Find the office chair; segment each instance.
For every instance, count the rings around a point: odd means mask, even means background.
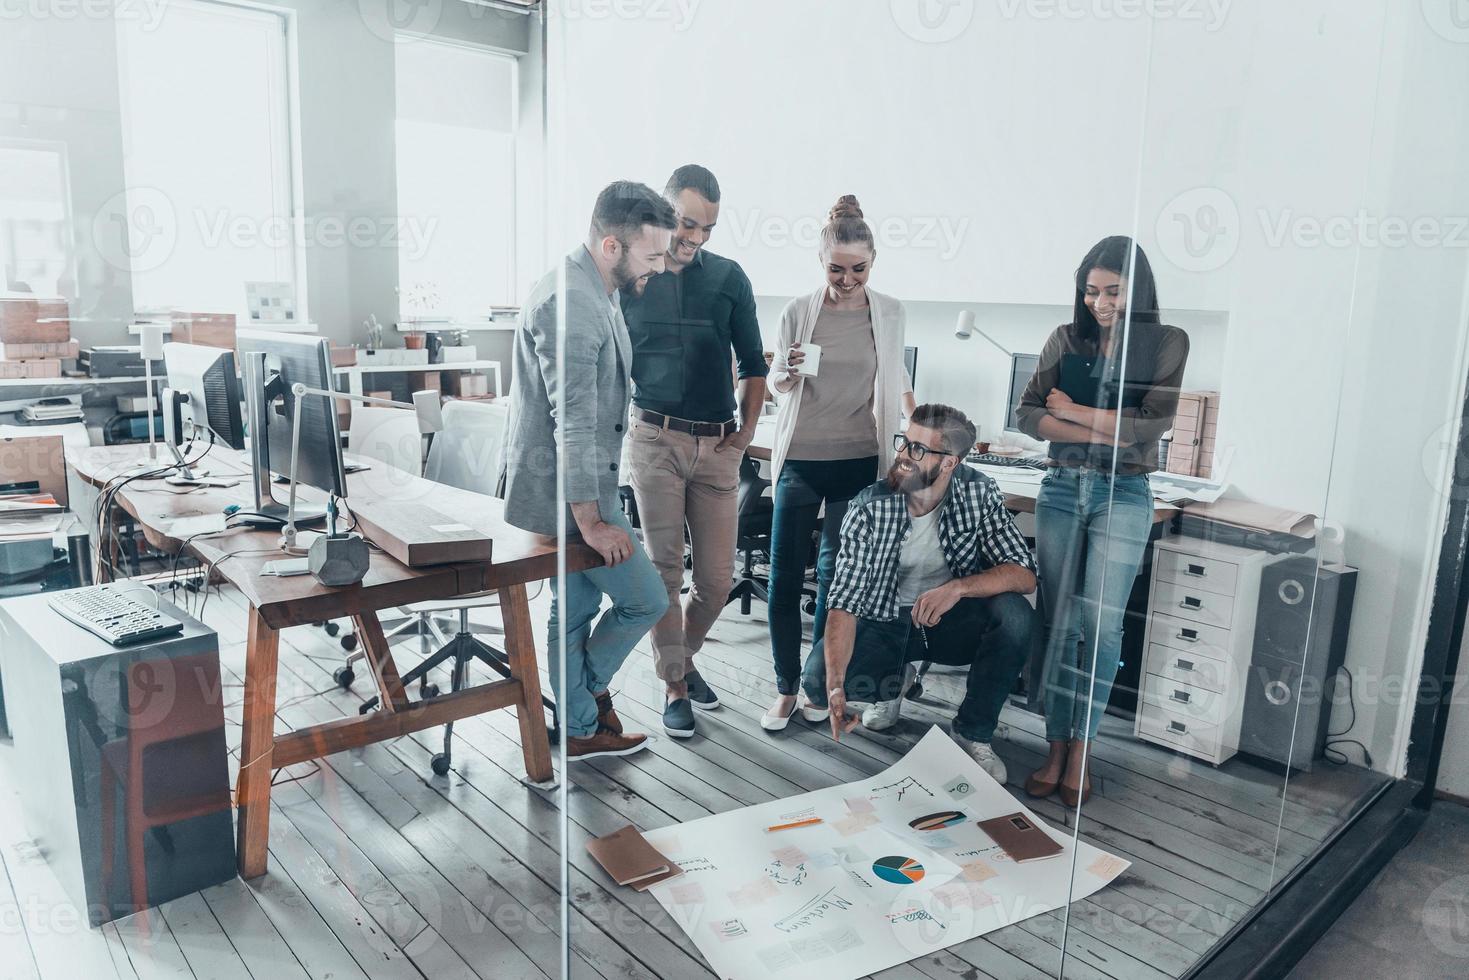
[[[495,493],[508,416],[504,404],[452,401],[443,408],[443,430],[435,435],[424,471],[425,479],[490,496]],[[438,696],[438,686],[427,681],[428,673],[451,661],[451,691],[457,692],[467,684],[470,663],[477,660],[503,677],[510,677],[509,656],[476,638],[476,634],[503,634],[503,628],[471,624],[469,610],[499,605],[494,593],[450,600],[415,603],[404,609],[423,626],[418,635],[425,646],[430,634],[439,639],[442,645],[400,678],[405,688],[417,680],[422,698]],[[443,751],[431,757],[433,773],[446,776],[452,765],[452,721],[445,725]],[[450,612],[458,613],[454,636],[446,638],[434,616]],[[559,737],[559,722],[555,702],[543,695],[542,704],[552,712],[552,739]],[[375,695],[358,708],[364,714],[376,708],[379,699]],[[361,658],[355,654],[345,667],[349,672],[352,660]]]
[[[770,560],[771,534],[774,511],[770,462],[747,456],[740,463],[737,511],[737,551],[741,556],[740,576],[727,598],[726,605],[739,601],[742,615],[750,615],[753,599],[768,603],[768,576],[755,575],[754,566],[758,554],[767,564]],[[815,612],[816,591],[808,585],[801,590],[804,596],[803,609],[809,616]]]

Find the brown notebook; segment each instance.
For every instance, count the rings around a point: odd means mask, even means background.
[[[1054,856],[1062,852],[1062,846],[1053,840],[1038,823],[1026,815],[1018,812],[1009,815],[977,822],[981,829],[992,839],[1017,863],[1022,863]]]
[[[682,869],[660,853],[630,824],[611,834],[589,841],[586,846],[588,851],[619,885],[632,885],[640,891],[660,881],[682,874]]]

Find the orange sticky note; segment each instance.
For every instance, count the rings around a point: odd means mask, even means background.
[[[1103,853],[1086,868],[1089,872],[1098,877],[1109,881],[1114,878],[1127,868],[1128,863],[1119,857]]]
[[[979,883],[996,877],[998,873],[990,864],[983,860],[975,860],[961,865],[962,877],[967,881]]]

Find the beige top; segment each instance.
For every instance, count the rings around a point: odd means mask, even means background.
[[[800,395],[799,422],[793,431],[787,453],[787,459],[822,460],[858,459],[878,455],[878,437],[873,409],[877,353],[869,308],[841,311],[822,307],[808,344],[820,346],[821,354],[817,377],[807,377]]]
[[[876,372],[872,400],[875,430],[887,435],[878,441],[878,459],[873,478],[879,480],[893,463],[892,434],[901,431],[903,420],[903,394],[911,390],[911,382],[904,367],[905,315],[902,303],[867,286],[866,292],[877,356]],[[805,420],[800,417],[801,395],[809,380],[803,375],[787,376],[786,354],[791,344],[810,342],[815,324],[825,306],[826,291],[824,287],[808,295],[791,300],[783,311],[769,385],[775,392],[779,406],[771,455],[773,471],[779,476],[794,432]]]

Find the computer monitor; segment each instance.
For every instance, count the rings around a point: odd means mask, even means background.
[[[916,391],[916,369],[918,350],[917,346],[906,346],[904,350],[904,365],[907,372],[910,384],[914,385]]]
[[[245,449],[245,433],[241,413],[241,389],[234,352],[227,349],[180,343],[163,344],[167,382],[162,394],[165,442],[175,459],[177,475],[169,479],[174,483],[199,483],[207,471],[187,465],[178,447],[184,443],[184,421],[189,422],[195,436],[201,429],[212,433],[214,438],[233,449]]]
[[[237,346],[243,366],[255,488],[255,515],[241,515],[242,519],[255,524],[285,524],[289,505],[273,499],[272,474],[290,476],[297,401],[291,390],[298,383],[310,389],[334,390],[329,341],[316,336],[249,330],[237,331]],[[295,476],[298,483],[344,498],[348,495],[336,406],[330,399],[310,394],[300,401],[301,414]],[[297,501],[295,519],[297,525],[322,520],[326,515],[326,507]]]
[[[1039,355],[1025,354],[1012,354],[1005,426],[1006,432],[1020,432],[1017,417],[1020,400],[1026,387],[1035,373],[1039,363]]]

